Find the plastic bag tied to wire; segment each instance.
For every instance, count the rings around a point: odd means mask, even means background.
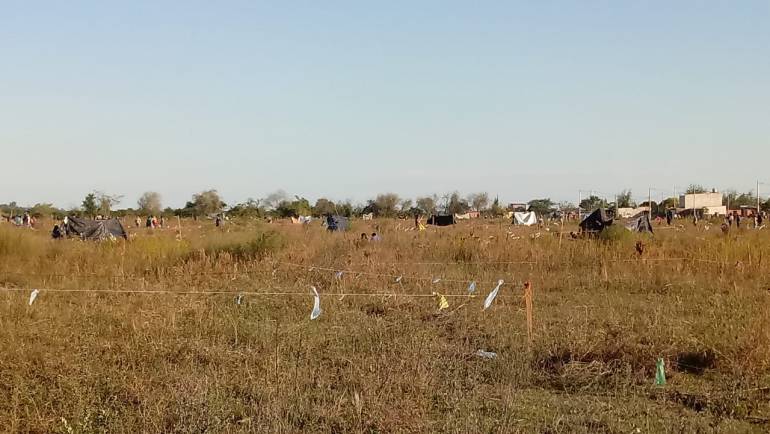
[[[504,282],[501,278],[498,282],[497,286],[491,291],[485,300],[483,310],[485,310],[489,308],[490,307],[497,296],[500,288]]]
[[[433,291],[432,295],[436,296],[438,299],[439,306],[438,308],[439,310],[443,310],[449,308],[449,304],[445,296],[439,293]]]
[[[472,294],[475,293],[476,289],[476,285],[477,285],[475,281],[472,281],[469,285],[467,289],[468,294]]]
[[[475,355],[485,359],[494,359],[497,357],[497,353],[483,350],[479,349],[475,354]]]
[[[317,319],[320,316],[322,312],[320,305],[320,298],[319,294],[317,290],[314,286],[310,286],[314,294],[314,303],[313,308],[310,315],[310,319],[313,320]]]
[[[38,289],[34,289],[30,295],[30,297],[28,303],[29,306],[32,306],[40,292]]]
[[[664,360],[661,358],[659,358],[656,363],[656,368],[655,385],[659,386],[663,386],[666,384],[665,367]]]

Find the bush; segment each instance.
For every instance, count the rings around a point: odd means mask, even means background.
[[[599,239],[603,241],[610,242],[627,242],[632,241],[634,237],[632,232],[628,230],[622,225],[612,225],[604,228],[599,234]]]

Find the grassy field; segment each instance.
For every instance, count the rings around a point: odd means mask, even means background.
[[[174,228],[154,231],[133,228],[130,242],[50,241],[47,231],[26,230],[0,223],[0,286],[8,289],[0,292],[0,430],[10,432],[536,432],[548,433],[725,432],[768,432],[770,419],[770,231],[745,229],[724,234],[716,227],[658,228],[654,237],[620,232],[604,240],[575,240],[557,235],[561,228],[519,228],[494,220],[465,221],[454,227],[415,232],[408,221],[384,220],[369,222],[355,221],[349,233],[327,233],[318,225],[299,226],[283,223],[236,222],[217,229],[209,222],[184,221],[180,236]],[[533,335],[530,343],[523,293],[524,281],[533,286]],[[482,303],[499,278],[506,281],[492,307],[483,312]],[[321,292],[322,316],[311,322],[312,284]],[[655,364],[660,357],[666,362],[667,385],[654,386]],[[361,242],[359,233],[380,232],[382,242]],[[441,311],[433,291],[446,295],[450,307]],[[33,306],[27,306],[31,288],[42,289]],[[469,281],[479,282],[476,297],[466,295]],[[478,349],[497,353],[493,360],[474,355]],[[643,255],[634,248],[638,239],[644,243]],[[338,280],[335,270],[346,270]]]

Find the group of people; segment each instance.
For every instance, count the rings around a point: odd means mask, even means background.
[[[22,215],[18,215],[7,217],[7,221],[15,225],[16,226],[32,228],[35,227],[36,221],[35,217],[31,216],[29,212],[26,212]]]
[[[741,227],[742,218],[739,213],[730,213],[725,220],[725,224],[731,227],[735,224],[737,229]],[[754,214],[752,218],[754,222],[755,228],[760,228],[763,226],[766,216],[764,212],[759,212]]]
[[[361,236],[361,241],[367,241],[378,242],[382,240],[382,238],[375,232],[373,232],[370,237],[366,234],[368,233],[362,233]]]
[[[161,228],[165,227],[165,217],[161,215],[160,219],[153,215],[148,215],[145,221],[145,227],[151,229]],[[142,220],[138,215],[135,219],[135,224],[137,228],[141,227]]]

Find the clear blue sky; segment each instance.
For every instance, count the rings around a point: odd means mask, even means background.
[[[229,204],[280,189],[307,197],[362,200],[390,190],[411,197],[430,193],[487,191],[507,202],[543,197],[576,202],[579,188],[612,194],[630,187],[637,197],[645,196],[649,185],[663,190],[698,182],[706,187],[752,189],[758,178],[770,183],[770,7],[769,1],[549,2],[389,1],[228,2],[224,1],[4,2],[0,8],[0,146],[2,158],[0,202],[78,204],[86,193],[95,189],[126,196],[121,206],[132,206],[144,190],[160,191],[165,205],[180,206],[196,191],[216,187]]]

